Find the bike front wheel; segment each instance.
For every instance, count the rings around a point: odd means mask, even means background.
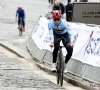
[[[60,71],[60,83],[61,87],[63,84],[63,80],[64,68],[64,63],[63,56],[61,54],[61,58]]]
[[[59,84],[60,76],[60,71],[59,73],[60,69],[60,64],[58,60],[57,63],[57,68],[56,66],[57,70],[57,77],[56,75],[57,79],[57,84]]]
[[[60,78],[60,84],[62,87],[63,83],[63,79],[64,69],[64,61],[63,54],[61,53],[59,54],[60,64],[59,72],[60,76],[59,74]]]
[[[22,36],[22,29],[19,29],[19,36]]]
[[[19,32],[19,36],[22,36],[23,32],[23,23],[21,18],[20,22],[19,27],[20,25]]]

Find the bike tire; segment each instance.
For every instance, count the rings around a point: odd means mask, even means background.
[[[63,80],[64,68],[64,63],[63,54],[61,53],[59,53],[60,64],[59,75],[60,73],[59,77],[60,76],[59,78],[61,87],[63,84]]]
[[[22,36],[22,31],[23,30],[19,29],[19,36]]]
[[[63,79],[64,69],[64,60],[62,52],[60,55],[61,62],[60,65],[60,84],[62,87],[63,83]]]
[[[60,72],[61,64],[61,56],[60,58],[61,54],[60,56],[60,51],[58,51],[57,64],[57,84],[59,84],[61,75],[61,70]]]

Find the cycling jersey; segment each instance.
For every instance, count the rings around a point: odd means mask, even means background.
[[[22,11],[16,10],[16,19],[19,17],[23,17],[23,19],[26,19],[26,17],[24,9],[20,10]]]
[[[71,31],[68,25],[67,26],[67,21],[63,19],[61,19],[59,25],[55,25],[54,21],[52,20],[54,19],[51,19],[48,25],[50,38],[51,38],[51,42],[55,41],[54,40],[53,33],[55,33],[61,35],[67,33],[68,33],[69,36],[71,40],[71,44],[72,42],[73,44],[74,36]]]

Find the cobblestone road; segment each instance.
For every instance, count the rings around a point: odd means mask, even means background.
[[[36,67],[33,60],[33,62],[31,62],[31,63],[34,68],[34,69],[29,67],[29,66],[26,62],[25,64],[25,60],[22,58],[17,57],[16,55],[11,54],[9,53],[11,52],[7,52],[4,48],[0,47],[0,90],[65,90],[65,89],[53,83],[47,79],[44,78],[40,75],[33,72],[33,71],[37,70],[41,72],[39,69],[39,68]],[[10,54],[10,57],[7,55],[7,53]]]

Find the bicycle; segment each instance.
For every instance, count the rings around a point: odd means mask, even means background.
[[[19,36],[22,36],[23,34],[23,21],[22,20],[24,19],[20,18],[19,27]]]
[[[67,46],[63,46],[59,45],[58,48],[59,46],[57,59],[57,64],[56,68],[57,70],[56,71],[57,83],[58,85],[60,80],[60,84],[62,87],[63,83],[63,79],[64,69],[65,64],[64,66],[64,58],[62,50],[63,47],[70,47],[70,44],[68,42]],[[59,42],[62,40],[67,40],[63,37],[60,38],[56,41]],[[66,41],[65,42],[66,44]]]

